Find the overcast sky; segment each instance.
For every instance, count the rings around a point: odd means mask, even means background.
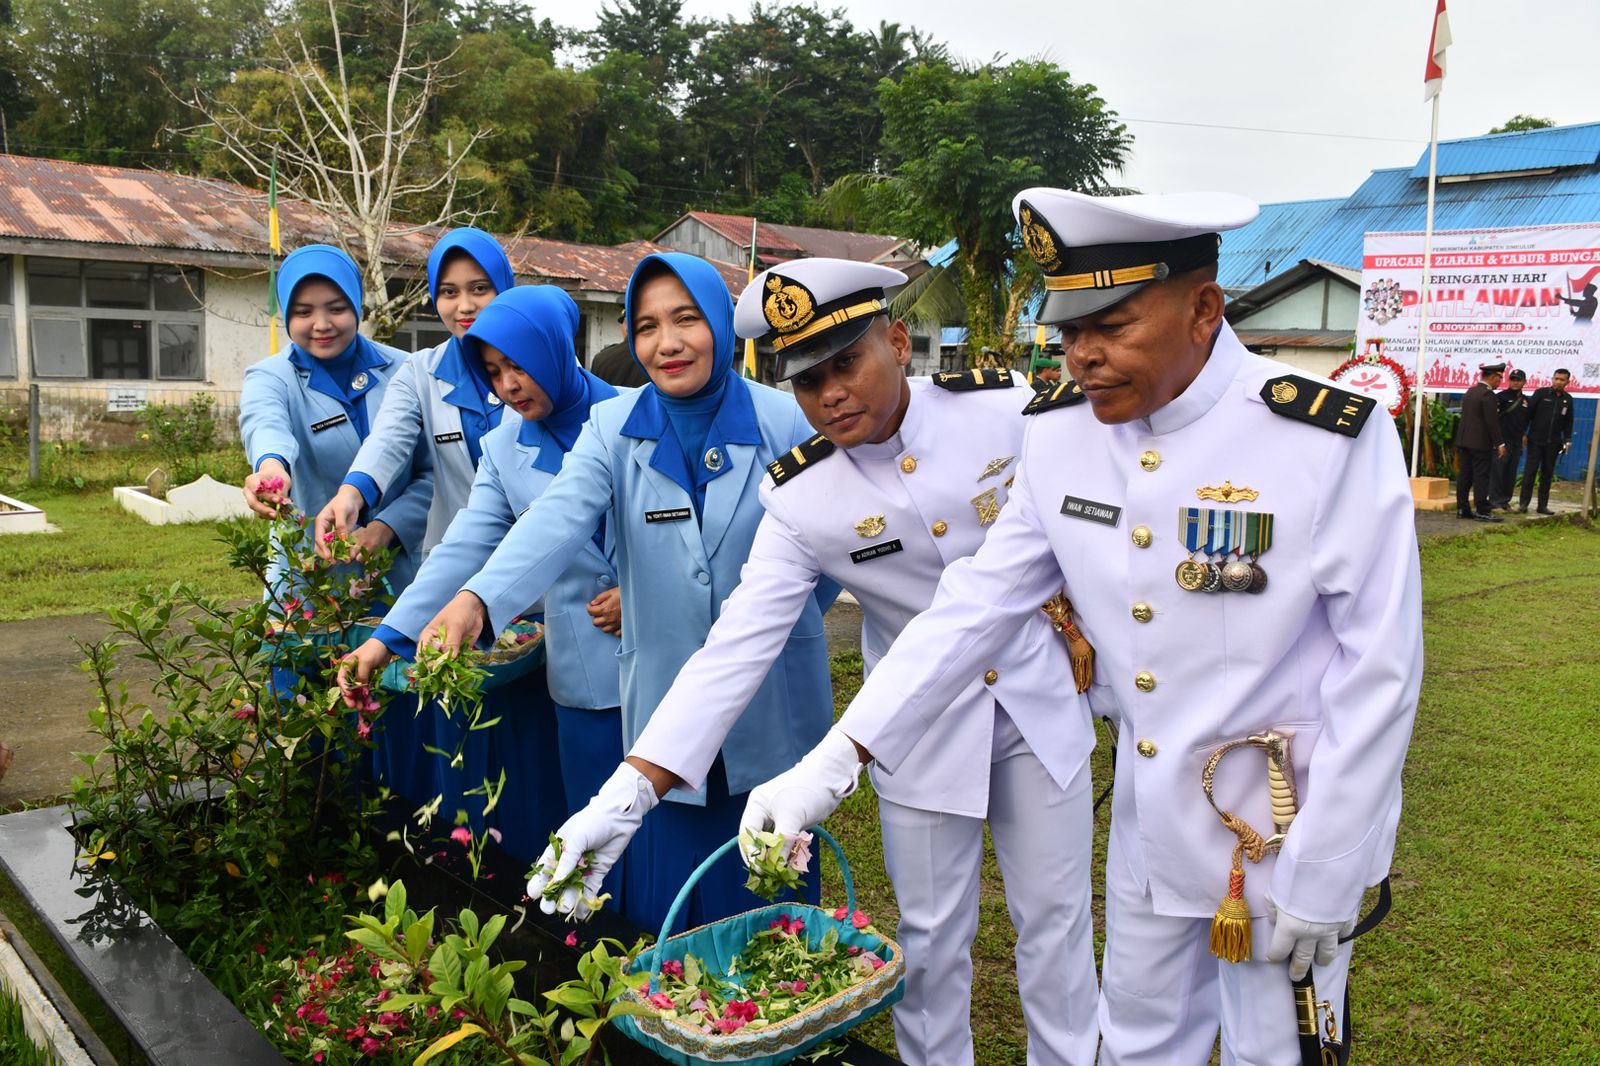
[[[969,60],[1046,57],[1093,86],[1130,127],[1135,145],[1121,182],[1149,192],[1212,188],[1243,193],[1264,202],[1348,195],[1375,168],[1414,164],[1428,143],[1430,108],[1421,100],[1423,72],[1435,0],[1338,0],[1316,4],[1294,0],[1221,0],[1091,3],[1072,0],[920,0],[915,4],[846,0],[817,6],[842,8],[859,28],[891,20],[923,29]],[[1449,0],[1453,37],[1441,108],[1440,140],[1480,134],[1521,112],[1566,124],[1600,120],[1592,74],[1600,47],[1600,2],[1522,3],[1511,0]],[[558,10],[540,9],[561,24],[589,28],[602,0],[566,0]],[[736,0],[685,0],[685,15],[715,18],[747,14],[750,4]],[[1205,126],[1301,132],[1311,136]]]

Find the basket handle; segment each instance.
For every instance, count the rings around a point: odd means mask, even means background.
[[[740,843],[736,835],[718,848],[693,871],[679,891],[664,920],[657,941],[657,948],[651,966],[650,992],[656,991],[669,934],[696,884],[720,859]],[[837,860],[845,887],[847,912],[852,913],[857,909],[852,872],[842,847],[830,833],[819,824],[810,827],[810,831],[830,846]]]

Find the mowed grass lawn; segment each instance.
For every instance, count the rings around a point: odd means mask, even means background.
[[[1584,526],[1548,523],[1431,543],[1422,550],[1427,663],[1415,734],[1405,773],[1405,808],[1393,865],[1394,911],[1379,928],[1359,941],[1352,975],[1356,1062],[1389,1066],[1600,1063],[1600,687],[1600,532]],[[1015,945],[991,848],[987,856],[977,945],[973,1021],[979,1064],[1024,1063],[1025,1045],[1011,954]],[[892,891],[883,872],[875,799],[867,785],[830,822],[852,859],[862,903],[881,926],[893,929]],[[834,659],[836,696],[841,710],[860,683],[860,658],[848,654]],[[892,1028],[881,1018],[861,1031],[868,1043],[892,1050]],[[1094,761],[1097,793],[1110,778],[1104,742]],[[1102,869],[1109,802],[1099,816],[1096,870]],[[824,899],[842,898],[837,877],[829,877]]]
[[[94,613],[130,603],[140,591],[185,580],[212,594],[236,600],[253,596],[260,590],[248,575],[230,570],[214,523],[154,527],[121,508],[108,487],[85,490],[11,488],[4,491],[42,509],[60,532],[0,536],[0,622]]]

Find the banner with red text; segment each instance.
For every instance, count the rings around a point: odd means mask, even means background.
[[[1463,391],[1477,381],[1479,365],[1500,362],[1526,371],[1529,390],[1545,385],[1558,367],[1572,372],[1572,392],[1600,393],[1600,298],[1600,223],[1553,226],[1435,232],[1423,384],[1428,391]],[[1380,352],[1415,373],[1423,258],[1422,232],[1365,234],[1361,303],[1356,331],[1357,355]]]

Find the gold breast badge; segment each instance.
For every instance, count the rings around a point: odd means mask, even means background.
[[[980,482],[997,475],[1002,472],[1015,460],[1016,456],[991,459],[977,478]]]
[[[1232,486],[1231,481],[1226,481],[1220,486],[1206,486],[1195,489],[1198,498],[1204,500],[1213,500],[1229,504],[1256,500],[1260,495],[1258,491],[1245,486],[1236,487]]]
[[[873,538],[883,533],[886,527],[886,520],[884,515],[870,515],[855,523],[854,528],[858,535],[864,538]]]
[[[1001,504],[996,500],[998,489],[992,487],[972,498],[970,502],[975,506],[980,526],[986,526],[996,521],[1000,514]]]

